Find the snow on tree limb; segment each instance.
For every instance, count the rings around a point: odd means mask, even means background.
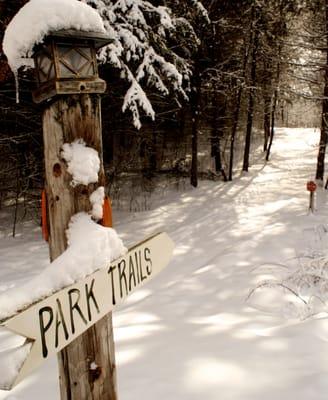
[[[124,97],[122,110],[131,112],[134,126],[141,128],[140,113],[142,111],[154,120],[155,113],[145,91],[146,87],[154,89],[165,96],[171,93],[187,98],[185,90],[191,75],[191,66],[189,61],[170,48],[169,39],[174,35],[178,35],[177,27],[185,26],[185,31],[190,32],[189,39],[193,41],[198,40],[188,19],[176,18],[168,7],[156,6],[145,0],[88,0],[89,4],[96,8],[103,20],[106,31],[115,41],[102,50],[99,57],[101,62],[108,63],[113,67],[121,71],[121,78],[129,82],[130,86]]]
[[[140,129],[141,125],[140,118],[139,107],[143,109],[147,116],[151,117],[154,121],[155,113],[150,102],[145,93],[137,81],[133,76],[128,69],[129,80],[131,81],[131,85],[127,92],[125,96],[123,105],[122,110],[124,113],[128,108],[132,114],[133,122],[136,128]]]

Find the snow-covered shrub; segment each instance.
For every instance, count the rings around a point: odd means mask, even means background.
[[[256,269],[255,271],[259,278],[255,287],[251,289],[247,298],[247,303],[253,307],[261,310],[265,312],[273,313],[288,318],[305,319],[321,313],[328,313],[328,259],[327,255],[308,253],[309,254],[298,257],[296,265],[267,264]]]

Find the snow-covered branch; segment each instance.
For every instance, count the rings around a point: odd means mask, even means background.
[[[130,111],[132,115],[134,127],[141,128],[140,111],[144,112],[148,116],[154,119],[155,113],[146,93],[146,88],[152,88],[164,95],[171,93],[177,96],[181,96],[186,99],[186,88],[191,75],[191,65],[188,59],[180,56],[169,44],[169,40],[183,32],[188,32],[189,40],[197,42],[197,38],[190,22],[186,19],[174,15],[168,7],[154,5],[147,1],[141,0],[89,0],[88,2],[98,11],[103,20],[106,31],[115,41],[102,50],[99,57],[102,63],[108,63],[113,67],[121,71],[121,78],[129,82],[130,86],[125,94],[122,108],[123,112]],[[197,12],[207,16],[206,10],[200,2],[192,0]]]

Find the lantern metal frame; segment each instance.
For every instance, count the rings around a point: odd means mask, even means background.
[[[33,56],[35,65],[37,83],[37,87],[33,94],[33,99],[37,104],[58,95],[62,95],[88,93],[103,93],[106,89],[106,85],[105,81],[99,78],[96,54],[97,50],[102,47],[111,43],[113,40],[106,35],[101,33],[77,31],[78,30],[63,30],[49,34],[42,43],[35,48]]]

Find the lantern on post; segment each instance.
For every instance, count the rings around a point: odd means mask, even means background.
[[[96,51],[100,48],[108,44],[112,41],[107,35],[100,33],[76,31],[77,30],[61,30],[48,35],[43,42],[36,47],[34,53],[34,59],[37,82],[37,88],[33,93],[33,100],[38,103],[51,98],[57,95],[63,95],[89,93],[102,93],[106,90],[106,85],[105,81],[99,78],[96,55]]]

